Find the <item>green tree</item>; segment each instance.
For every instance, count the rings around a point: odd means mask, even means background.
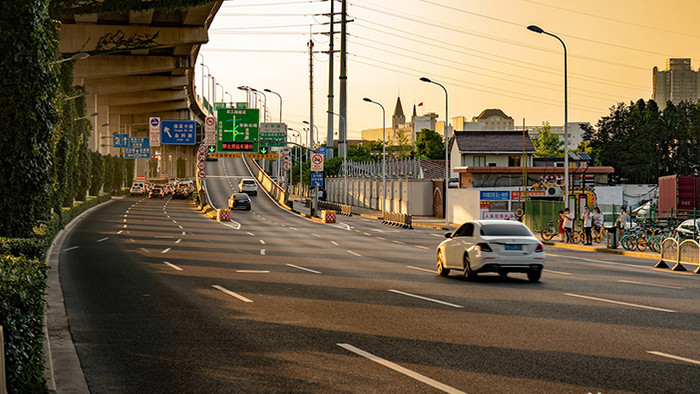
[[[543,122],[543,127],[537,129],[538,133],[538,137],[532,139],[533,146],[535,150],[535,157],[563,157],[564,150],[563,149],[564,143],[560,140],[559,136],[552,132],[549,122]]]
[[[3,197],[0,202],[0,236],[25,237],[32,234],[32,230],[37,221],[49,218],[52,145],[55,124],[58,119],[56,105],[59,90],[56,65],[51,64],[57,58],[57,27],[49,17],[46,0],[28,0],[24,1],[0,1],[0,32],[0,47],[5,55],[0,58],[0,68],[4,72],[0,83],[0,138],[0,183],[3,188]]]
[[[444,159],[444,145],[442,136],[435,131],[423,128],[418,134],[416,141],[416,152],[419,157],[423,159]]]

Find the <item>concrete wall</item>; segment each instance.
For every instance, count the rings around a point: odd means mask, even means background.
[[[480,219],[480,192],[476,189],[464,189],[448,189],[447,203],[447,216],[450,223],[455,223],[460,224],[469,220],[476,220]]]
[[[432,182],[428,180],[399,178],[399,179],[386,179],[386,211],[421,216],[432,216],[432,197],[431,192]],[[348,178],[348,205],[377,210],[382,210],[383,186],[381,179],[355,178]],[[324,182],[328,201],[344,204],[345,200],[343,192],[344,188],[343,178],[327,178]]]

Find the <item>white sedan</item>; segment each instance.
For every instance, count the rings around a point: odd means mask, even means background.
[[[465,223],[452,233],[445,234],[446,239],[437,247],[437,273],[442,276],[447,276],[451,270],[457,270],[464,273],[468,280],[475,279],[481,272],[496,272],[505,277],[510,272],[518,272],[527,273],[528,279],[532,282],[539,282],[545,259],[545,254],[543,245],[524,224],[516,221],[500,220],[476,220]]]

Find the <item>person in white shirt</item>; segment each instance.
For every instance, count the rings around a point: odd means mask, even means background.
[[[573,223],[574,217],[570,212],[569,208],[565,208],[564,213],[564,221],[563,226],[565,230],[566,236],[566,242],[571,242],[572,238],[573,227]]]
[[[582,214],[581,219],[584,227],[585,235],[584,245],[592,245],[592,236],[591,232],[593,220],[592,216],[587,206],[584,206],[584,210]]]
[[[624,236],[624,232],[629,218],[628,213],[627,215],[626,210],[623,206],[619,215],[616,221],[616,224],[619,230],[619,233],[620,239]]]
[[[593,221],[593,225],[595,228],[596,232],[600,232],[603,225],[604,219],[603,215],[598,207],[594,207],[594,212],[592,217]]]

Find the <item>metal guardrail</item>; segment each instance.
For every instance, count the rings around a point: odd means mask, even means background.
[[[405,228],[412,229],[412,216],[407,214],[398,213],[390,212],[384,212],[383,219],[383,224]]]
[[[319,209],[334,210],[338,214],[345,216],[352,216],[352,207],[349,205],[345,205],[331,202],[319,201]]]
[[[683,264],[696,266],[694,272],[700,275],[700,244],[694,240],[686,240],[680,243],[675,238],[666,238],[661,245],[661,256],[660,260],[655,266],[655,268],[669,268],[669,263],[676,263],[670,269],[674,271],[687,271],[686,267]]]

